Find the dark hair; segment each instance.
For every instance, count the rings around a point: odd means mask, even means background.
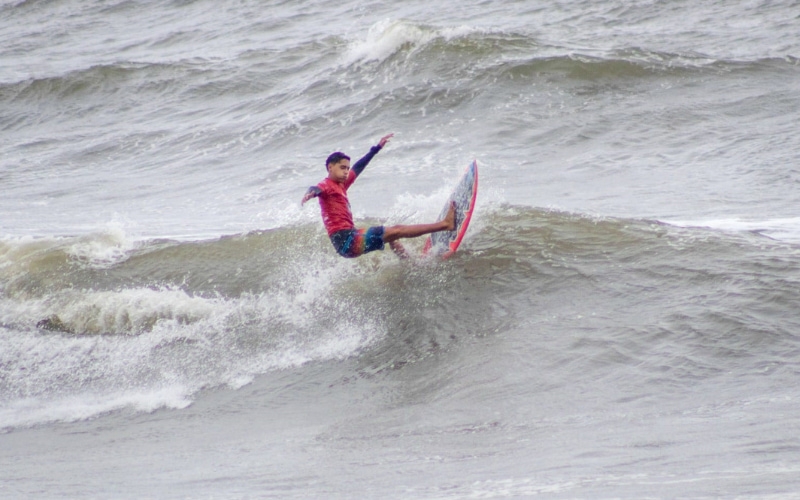
[[[349,160],[351,158],[344,153],[340,152],[333,152],[326,160],[326,169],[330,164],[335,164],[339,162],[344,159]]]

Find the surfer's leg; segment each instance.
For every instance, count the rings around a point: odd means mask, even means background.
[[[400,259],[408,259],[410,256],[400,242],[396,240],[389,242],[389,246]]]
[[[397,225],[384,228],[383,242],[390,243],[402,238],[412,238],[440,231],[451,231],[455,229],[455,202],[453,202],[450,209],[444,219],[438,222],[429,224],[407,225]]]

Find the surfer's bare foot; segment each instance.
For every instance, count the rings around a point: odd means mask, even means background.
[[[451,231],[455,230],[456,225],[456,221],[455,216],[456,206],[455,201],[453,201],[447,214],[442,222],[446,224],[445,231]]]

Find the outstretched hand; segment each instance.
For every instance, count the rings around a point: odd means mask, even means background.
[[[391,133],[381,138],[378,144],[382,149],[388,141],[394,136],[394,133]]]

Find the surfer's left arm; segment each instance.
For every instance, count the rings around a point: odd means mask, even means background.
[[[357,177],[363,171],[371,160],[385,145],[393,136],[395,134],[391,133],[381,138],[381,139],[377,145],[372,147],[368,153],[354,164],[351,169]]]
[[[313,198],[319,196],[320,193],[321,195],[322,190],[317,186],[312,186],[308,188],[308,189],[301,202],[301,205],[303,205],[308,201]]]

